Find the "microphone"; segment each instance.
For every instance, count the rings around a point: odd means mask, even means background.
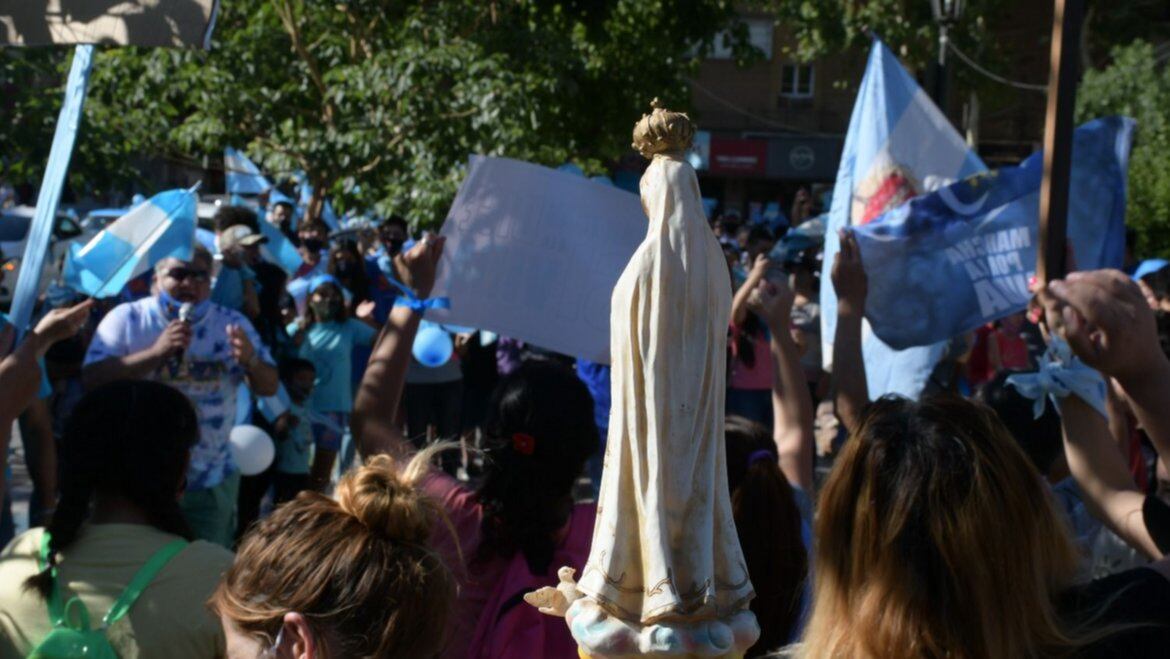
[[[177,316],[179,321],[184,323],[190,326],[194,313],[194,305],[190,302],[183,302],[180,306]],[[185,357],[185,353],[181,352],[171,357],[169,361],[172,373],[178,372],[182,367]]]

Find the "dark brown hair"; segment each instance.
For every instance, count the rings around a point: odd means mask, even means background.
[[[729,416],[725,428],[728,479],[734,518],[740,543],[756,595],[750,606],[761,627],[760,639],[746,652],[746,657],[754,657],[784,645],[789,641],[802,613],[801,601],[808,574],[808,555],[802,539],[801,518],[793,490],[780,468],[773,440],[765,427],[742,417]]]
[[[46,529],[50,536],[49,568],[25,581],[25,586],[47,598],[52,584],[50,570],[56,563],[57,553],[69,547],[76,539],[89,515],[95,495],[112,495],[124,498],[142,510],[153,527],[189,540],[194,538],[177,502],[188,463],[190,449],[199,439],[199,428],[195,411],[187,397],[172,387],[152,381],[124,380],[103,385],[86,394],[78,403],[68,418],[58,449],[60,477],[60,497],[57,509]]]

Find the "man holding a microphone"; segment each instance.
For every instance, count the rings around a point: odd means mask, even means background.
[[[200,419],[200,442],[193,448],[181,507],[197,537],[231,548],[236,525],[236,506],[240,475],[231,459],[228,440],[236,415],[236,387],[244,380],[257,397],[276,393],[278,380],[273,361],[250,322],[242,313],[210,302],[212,257],[203,247],[196,247],[190,261],[162,260],[155,267],[155,295],[114,307],[101,322],[85,357],[82,379],[88,388],[119,379],[153,379],[174,386],[190,398]]]

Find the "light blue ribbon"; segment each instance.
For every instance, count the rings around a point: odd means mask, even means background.
[[[1006,383],[1014,387],[1021,395],[1034,401],[1033,408],[1034,418],[1039,418],[1044,412],[1046,399],[1051,399],[1059,412],[1059,400],[1071,394],[1079,397],[1103,415],[1107,417],[1106,402],[1106,384],[1100,373],[1086,365],[1073,355],[1068,345],[1061,338],[1053,337],[1050,341],[1048,349],[1043,356],[1037,372],[1013,374],[1007,378]]]
[[[421,299],[411,290],[388,273],[385,278],[400,291],[405,299],[401,298],[395,301],[395,306],[406,306],[415,311],[422,312],[431,309],[451,309],[450,300],[446,297],[440,297]]]
[[[413,291],[397,280],[394,274],[392,258],[384,252],[377,257],[377,266],[389,282],[397,288],[407,299],[397,299],[394,306],[406,306],[416,311],[424,312],[428,309],[450,309],[450,303],[449,298],[443,297],[423,299],[419,299]],[[404,244],[403,250],[408,249]]]

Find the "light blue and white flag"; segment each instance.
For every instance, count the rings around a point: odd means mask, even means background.
[[[224,163],[226,179],[227,192],[231,194],[261,194],[273,187],[270,181],[263,176],[258,166],[254,163],[243,153],[233,148],[229,147],[224,150]]]
[[[839,248],[838,229],[867,223],[916,196],[950,182],[987,169],[881,40],[874,41],[852,114],[828,216],[821,294],[823,351],[825,367],[830,370],[837,311],[836,299],[830,277],[834,257]],[[915,398],[921,393],[945,346],[939,344],[896,352],[873,335],[867,328],[862,342],[870,397],[893,393]]]
[[[191,259],[195,237],[197,196],[193,189],[167,191],[154,196],[108,226],[83,247],[72,245],[65,264],[64,277],[66,285],[89,296],[100,298],[116,296],[129,281],[147,271],[164,258]]]
[[[298,186],[298,193],[300,201],[301,212],[304,213],[308,208],[313,196],[314,190],[313,186],[309,183],[308,178],[304,173],[299,170],[293,174]],[[330,231],[337,231],[341,228],[338,216],[332,207],[329,199],[324,199],[320,215],[320,219],[329,227]]]
[[[260,246],[262,257],[268,261],[278,265],[289,274],[296,272],[303,264],[303,260],[296,248],[280,230],[266,220],[268,209],[260,206],[255,202],[232,194],[231,204],[246,207],[255,211],[257,215],[259,232],[268,240]],[[292,203],[290,199],[274,188],[270,196],[270,202],[269,209],[276,201]]]
[[[875,334],[894,348],[927,345],[972,330],[988,322],[1025,309],[1031,297],[1027,283],[1035,271],[1038,241],[1039,197],[1043,169],[1042,154],[1038,151],[1018,166],[977,175],[915,199],[854,230],[869,279],[866,316]],[[1118,268],[1123,264],[1125,235],[1124,225],[1127,166],[1134,125],[1130,118],[1112,117],[1091,121],[1074,131],[1067,233],[1079,269]]]

